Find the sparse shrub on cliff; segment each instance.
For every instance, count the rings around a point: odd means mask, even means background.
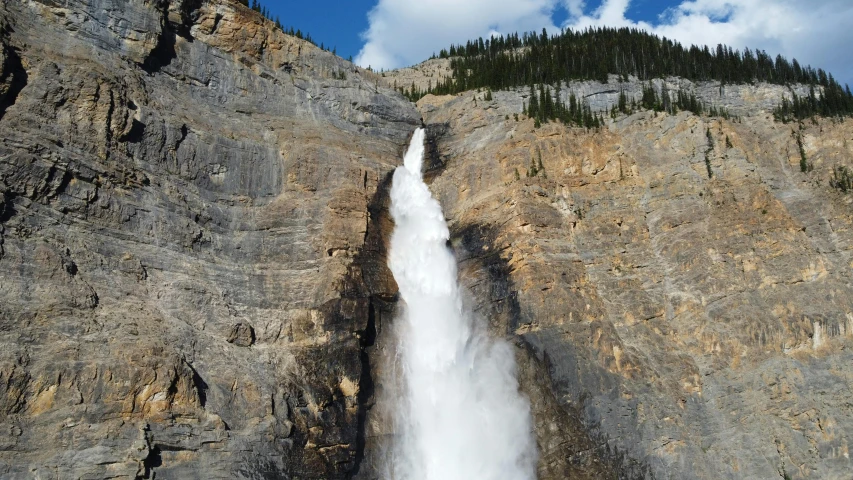
[[[805,151],[802,138],[801,132],[798,131],[796,134],[796,140],[800,156],[800,166],[801,172],[806,173],[813,171],[813,166],[808,160]]]
[[[853,117],[853,96],[848,85],[843,89],[830,74],[823,82],[818,83],[819,91],[815,89],[815,84],[811,85],[808,96],[801,97],[792,91],[790,100],[786,97],[782,98],[781,104],[773,110],[774,120],[786,123],[804,120],[810,118],[814,120],[815,116],[830,117]]]
[[[623,114],[629,114],[633,113],[633,108],[629,110],[629,108],[627,96],[624,90],[620,90],[619,98],[616,106],[619,112]]]
[[[643,109],[650,110],[659,111],[659,103],[656,91],[651,83],[647,84],[649,85],[643,87],[641,100],[640,101],[640,105]]]
[[[531,157],[530,165],[527,172],[527,176],[528,178],[535,177],[538,173],[536,165],[534,160]]]
[[[539,147],[536,148],[536,157],[531,156],[530,163],[526,173],[526,177],[530,178],[540,176],[547,179],[547,174],[543,165],[542,160],[542,156],[541,151]],[[516,172],[517,175],[517,169]]]
[[[706,129],[707,148],[705,152],[705,163],[709,180],[710,179],[713,178],[713,173],[711,165],[711,155],[714,150],[714,144],[713,137],[709,128]]]
[[[411,101],[416,102],[422,98],[430,92],[428,91],[420,90],[413,80],[411,87],[409,88],[400,87],[399,90],[400,93]],[[476,104],[476,97],[475,100]]]
[[[840,166],[835,166],[833,170],[833,175],[830,181],[830,185],[843,193],[847,193],[853,190],[853,171],[842,165]]]
[[[605,122],[599,114],[593,113],[586,101],[580,101],[572,92],[569,96],[569,104],[563,103],[559,84],[557,84],[553,97],[549,86],[539,85],[538,92],[533,85],[529,85],[529,103],[524,109],[524,114],[534,119],[534,127],[539,128],[543,122],[558,121],[568,125],[574,125],[584,127],[588,129],[598,128]]]
[[[661,88],[660,95],[651,82],[643,86],[642,93],[639,104],[633,98],[629,108],[625,91],[620,92],[620,97],[613,111],[614,116],[617,111],[626,114],[631,114],[639,108],[656,112],[666,112],[674,115],[681,111],[687,111],[699,116],[721,117],[727,119],[732,118],[726,108],[713,105],[709,107],[696,97],[695,93],[679,88],[677,92],[671,94],[665,83]]]

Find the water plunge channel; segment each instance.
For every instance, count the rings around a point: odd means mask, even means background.
[[[391,213],[395,223],[389,256],[389,264],[404,303],[397,325],[397,368],[400,378],[399,395],[394,399],[397,442],[393,445],[388,477],[397,480],[526,480],[535,478],[535,447],[532,435],[529,403],[518,391],[513,350],[507,342],[489,338],[484,327],[464,307],[457,279],[456,259],[446,245],[449,233],[441,207],[423,181],[421,172],[424,150],[424,129],[417,129],[401,166],[395,170],[391,192]]]

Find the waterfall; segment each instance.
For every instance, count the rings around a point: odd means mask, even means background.
[[[536,452],[532,432],[529,403],[518,391],[513,350],[506,341],[489,338],[483,326],[463,306],[455,259],[448,247],[449,232],[440,204],[433,198],[421,175],[424,150],[424,129],[417,129],[401,166],[394,172],[391,194],[391,213],[395,223],[389,255],[389,266],[397,283],[404,304],[397,322],[397,366],[401,379],[400,393],[394,401],[397,439],[393,447],[388,477],[399,480],[526,480],[535,478]]]

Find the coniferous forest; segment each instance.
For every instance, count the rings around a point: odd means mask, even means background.
[[[401,92],[414,102],[427,94],[453,94],[476,89],[499,90],[527,86],[531,88],[530,106],[525,106],[525,112],[539,121],[558,120],[588,127],[597,127],[604,120],[600,113],[593,113],[585,103],[570,94],[568,104],[561,101],[559,86],[562,82],[592,80],[608,83],[611,74],[625,82],[631,76],[645,82],[656,78],[679,77],[696,82],[715,81],[722,85],[762,82],[780,85],[806,84],[811,86],[808,96],[799,97],[792,91],[791,98],[783,98],[773,113],[776,120],[783,122],[801,121],[815,116],[832,117],[853,116],[853,93],[823,70],[801,65],[796,59],[790,61],[781,55],[772,57],[764,51],[745,48],[742,52],[723,45],[714,48],[693,46],[686,48],[679,43],[638,29],[598,27],[577,31],[567,29],[557,35],[548,35],[547,31],[483,38],[442,49],[438,57],[450,59],[453,77],[443,79],[427,90],[400,88]],[[683,111],[729,118],[725,109],[703,104],[691,92],[679,91],[670,96],[665,89],[659,93],[649,83],[643,90],[642,100],[629,99],[621,92],[619,103],[609,114],[630,113],[640,108],[671,113]],[[257,0],[239,0],[245,5],[272,22],[283,32],[317,45],[310,35],[292,27],[286,28]],[[556,98],[551,96],[550,89],[541,85],[556,85]],[[320,48],[337,53],[321,43]]]
[[[546,31],[480,39],[440,50],[439,58],[450,58],[453,77],[444,79],[427,91],[403,90],[409,98],[416,99],[426,94],[453,94],[479,88],[498,90],[541,84],[554,85],[560,82],[591,80],[607,82],[609,75],[617,75],[622,82],[633,76],[643,81],[659,78],[679,77],[693,81],[718,81],[721,85],[763,82],[781,85],[804,84],[813,86],[810,97],[787,100],[777,108],[776,118],[782,121],[800,120],[814,115],[829,116],[853,116],[853,99],[849,87],[843,87],[828,73],[778,55],[774,58],[762,50],[746,49],[742,52],[723,45],[714,48],[693,46],[686,48],[677,42],[635,29],[603,27],[579,31],[567,30],[550,37]],[[711,115],[710,109],[690,100],[687,92],[678,92],[676,106],[698,113],[703,108]],[[668,97],[643,104],[658,103],[661,110],[667,110]]]

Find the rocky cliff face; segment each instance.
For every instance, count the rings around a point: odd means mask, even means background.
[[[850,197],[828,186],[835,165],[853,166],[853,123],[824,121],[802,127],[774,124],[765,111],[783,92],[776,87],[691,85],[704,98],[741,116],[739,122],[645,112],[619,117],[599,132],[548,124],[537,130],[521,113],[525,91],[497,92],[489,103],[473,91],[457,97],[427,97],[415,107],[393,91],[393,81],[422,84],[448,71],[443,63],[377,77],[280,31],[231,0],[23,0],[0,4],[0,478],[382,478],[381,457],[393,430],[387,421],[382,382],[393,350],[391,330],[397,288],[384,264],[389,176],[422,116],[429,131],[429,176],[453,229],[453,244],[473,308],[517,346],[520,385],[531,401],[540,454],[539,478],[847,478],[853,417],[850,398],[853,327]],[[614,85],[573,84],[597,110],[615,101]],[[810,172],[802,173],[799,138]]]
[[[365,404],[359,395],[366,376],[363,350],[378,312],[371,299],[392,298],[395,288],[380,259],[381,238],[367,212],[379,186],[398,159],[420,117],[414,106],[378,84],[375,77],[305,42],[283,35],[253,12],[230,1],[21,1],[0,5],[2,35],[0,133],[0,451],[0,478],[342,478],[358,469],[364,442],[358,438]]]
[[[624,453],[616,461],[653,478],[847,478],[852,467],[849,452],[853,422],[850,399],[853,328],[851,297],[851,197],[830,186],[835,166],[853,166],[853,122],[823,120],[800,127],[774,123],[749,92],[781,97],[778,86],[745,87],[727,106],[742,109],[738,121],[645,112],[620,117],[598,132],[549,123],[536,130],[531,119],[513,117],[521,110],[522,93],[496,92],[491,102],[472,92],[454,97],[426,97],[418,103],[427,123],[441,126],[432,164],[438,166],[432,185],[451,221],[462,273],[477,309],[492,313],[493,329],[518,338],[548,369],[551,391],[565,411],[581,411],[581,421],[591,436]],[[543,427],[537,431],[543,456],[550,460],[549,435]],[[809,172],[801,172],[800,138]]]

